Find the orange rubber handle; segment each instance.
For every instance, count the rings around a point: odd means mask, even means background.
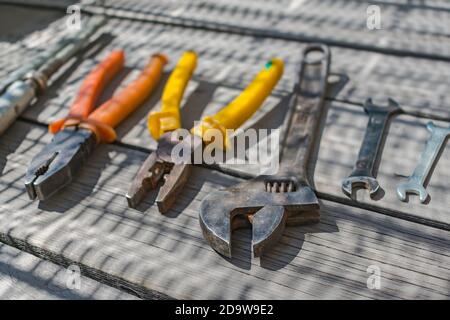
[[[98,65],[88,75],[83,82],[74,102],[69,111],[67,118],[57,120],[49,125],[49,131],[52,133],[56,133],[64,127],[66,120],[70,119],[74,120],[75,119],[82,120],[87,118],[93,109],[102,91],[107,83],[123,68],[125,58],[123,50],[118,50],[112,52]]]
[[[155,88],[161,78],[165,64],[168,62],[168,58],[162,54],[157,54],[152,56],[150,61],[142,71],[138,78],[94,111],[88,118],[88,122],[94,124],[100,124],[99,130],[101,130],[99,139],[107,142],[114,141],[116,137],[114,128],[129,115],[140,105],[145,101]]]

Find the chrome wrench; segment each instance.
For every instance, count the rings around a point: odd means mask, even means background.
[[[432,121],[427,124],[427,129],[431,134],[427,142],[418,164],[413,173],[408,179],[408,181],[397,186],[397,195],[400,200],[406,202],[407,194],[410,193],[418,195],[421,203],[424,203],[427,199],[429,195],[425,188],[426,182],[430,178],[432,171],[436,164],[439,157],[445,146],[447,138],[450,134],[450,128],[437,127]]]
[[[379,106],[374,104],[370,97],[364,104],[364,108],[369,117],[368,125],[366,130],[365,135],[358,157],[357,161],[352,172],[342,183],[342,190],[346,195],[355,200],[356,194],[355,190],[363,188],[368,189],[370,194],[371,198],[375,197],[380,189],[379,183],[376,178],[380,160],[392,116],[403,112],[397,103],[392,99],[388,99],[388,106]]]

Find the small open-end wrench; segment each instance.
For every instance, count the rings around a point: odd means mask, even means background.
[[[419,200],[423,203],[428,199],[428,193],[425,188],[427,180],[429,180],[433,169],[434,168],[439,157],[444,148],[447,139],[450,134],[450,128],[437,127],[433,122],[428,122],[427,127],[431,134],[427,142],[418,164],[413,173],[408,179],[408,181],[397,186],[397,196],[402,201],[406,201],[408,192],[419,196]]]
[[[311,153],[317,139],[317,133],[323,114],[324,101],[330,64],[330,53],[328,47],[321,45],[310,45],[304,50],[302,64],[286,118],[285,131],[285,146],[290,146],[294,156],[281,163],[280,169],[276,175],[261,175],[255,178],[225,189],[212,192],[202,201],[200,214],[199,218],[204,237],[216,251],[231,258],[231,234],[233,230],[238,228],[252,226],[252,249],[255,257],[262,255],[268,248],[279,240],[286,225],[295,225],[318,222],[320,218],[318,200],[308,181],[307,168]],[[282,159],[286,159],[285,153]]]
[[[371,198],[374,198],[380,189],[379,183],[376,178],[383,148],[389,128],[390,122],[393,116],[404,112],[393,99],[388,98],[388,106],[379,106],[374,104],[370,97],[364,104],[364,108],[369,117],[368,123],[363,142],[361,146],[357,160],[352,172],[342,183],[342,189],[344,193],[352,199],[356,199],[356,191],[363,188],[368,189]]]

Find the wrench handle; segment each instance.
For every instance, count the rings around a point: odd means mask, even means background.
[[[377,164],[378,160],[381,156],[381,150],[386,138],[387,125],[390,114],[384,111],[373,110],[368,112],[369,118],[365,134],[354,169],[351,176],[365,176],[369,174],[370,176],[375,177],[377,173]]]
[[[325,45],[313,44],[304,49],[298,79],[294,89],[294,93],[291,99],[286,119],[283,141],[283,159],[288,159],[292,164],[288,166],[282,166],[280,170],[280,175],[295,175],[301,183],[308,183],[307,167],[314,146],[316,134],[322,118],[331,58],[330,50]],[[314,52],[320,54],[320,57],[314,57]]]
[[[450,128],[444,128],[433,126],[435,125],[429,122],[428,127],[431,132],[430,136],[426,143],[425,148],[422,153],[419,162],[412,175],[410,179],[419,183],[423,185],[428,177],[441,151],[445,144],[446,139],[450,134]]]

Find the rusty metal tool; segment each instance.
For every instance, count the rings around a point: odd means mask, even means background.
[[[164,66],[167,62],[167,58],[161,54],[154,55],[137,78],[107,101],[93,111],[96,102],[102,90],[123,67],[125,57],[123,51],[117,50],[109,54],[85,79],[71,108],[67,117],[53,122],[49,127],[49,131],[55,135],[51,143],[45,146],[32,160],[26,172],[25,185],[30,199],[38,198],[43,201],[71,182],[73,177],[99,142],[111,142],[115,140],[116,136],[114,128],[145,101],[160,80]]]
[[[323,115],[324,103],[331,56],[327,46],[316,44],[307,47],[303,52],[302,62],[286,118],[284,144],[294,151],[294,157],[281,163],[278,173],[274,175],[262,175],[234,186],[225,189],[212,192],[202,200],[199,218],[204,237],[215,250],[228,257],[232,256],[231,240],[232,230],[243,227],[252,227],[252,249],[255,257],[260,256],[272,245],[278,241],[282,234],[286,225],[296,225],[319,222],[320,216],[318,199],[310,186],[307,171],[308,163],[316,140],[318,128]],[[282,160],[286,158],[285,152]]]
[[[89,44],[89,39],[99,28],[106,20],[102,17],[93,17],[80,32],[73,36],[64,38],[58,42],[47,51],[37,57],[34,61],[27,64],[13,72],[7,77],[0,82],[0,134],[2,134],[33,101],[46,89],[49,78],[65,63],[82,50]]]
[[[425,187],[426,183],[431,177],[432,171],[436,164],[439,157],[445,146],[447,139],[450,134],[450,128],[446,128],[437,126],[432,122],[428,122],[427,128],[430,133],[430,137],[427,141],[419,162],[412,175],[409,177],[407,182],[398,185],[397,190],[398,198],[402,201],[406,201],[408,192],[419,196],[419,200],[423,203],[426,201],[429,195]]]
[[[168,80],[162,96],[162,111],[152,112],[149,116],[148,127],[151,134],[158,142],[157,150],[149,155],[137,173],[126,195],[129,206],[135,208],[149,191],[158,187],[161,180],[165,179],[157,195],[156,202],[161,213],[167,212],[172,206],[181,190],[184,186],[190,174],[192,160],[177,163],[171,154],[174,148],[180,145],[179,137],[181,136],[180,105],[185,88],[196,66],[197,56],[195,52],[189,51],[184,53]],[[239,96],[214,115],[204,117],[198,125],[191,129],[191,133],[184,137],[181,143],[190,142],[190,155],[194,155],[198,148],[202,148],[203,144],[208,142],[205,138],[205,133],[210,129],[216,129],[221,132],[226,146],[228,140],[227,129],[237,129],[256,112],[275,86],[282,75],[284,66],[283,61],[275,58],[271,59]]]
[[[369,119],[364,138],[359,153],[358,158],[352,172],[347,178],[342,181],[342,189],[345,194],[354,200],[356,197],[356,191],[363,188],[369,190],[370,198],[375,198],[381,188],[376,178],[378,171],[379,164],[392,117],[403,112],[397,102],[389,98],[387,106],[383,106],[375,105],[370,97],[364,104],[364,111],[368,114]]]

